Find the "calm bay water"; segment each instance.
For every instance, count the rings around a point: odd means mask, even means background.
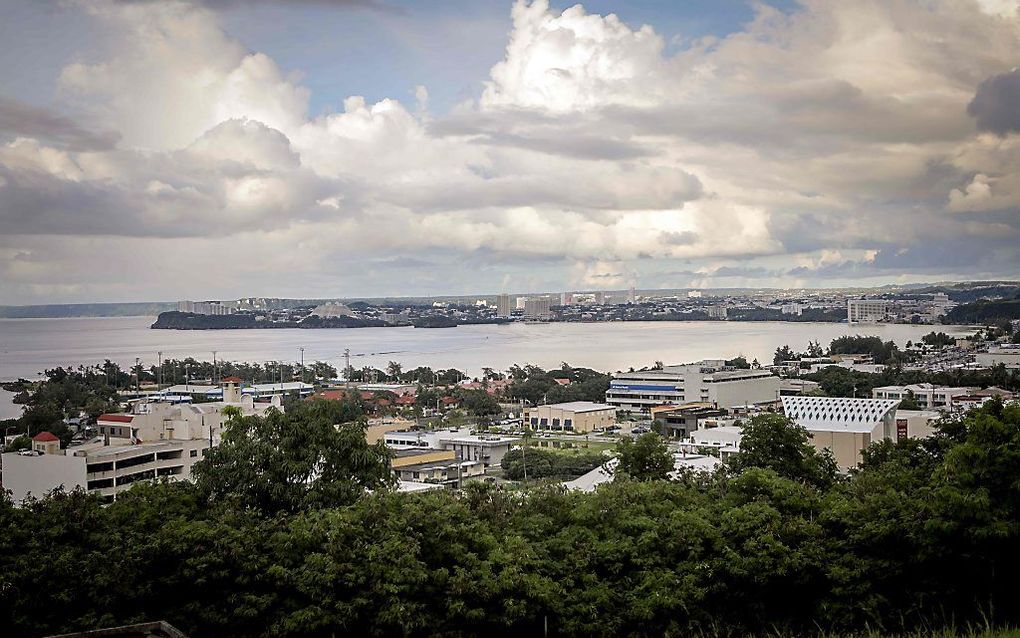
[[[205,331],[149,330],[154,317],[120,317],[116,318],[0,319],[0,379],[32,378],[48,367],[99,363],[108,358],[126,367],[139,357],[145,365],[155,364],[159,350],[165,358],[193,357],[210,361],[214,349],[219,359],[251,362],[298,361],[300,347],[305,347],[305,362],[324,360],[341,369],[345,347],[352,352],[352,365],[384,368],[389,361],[399,361],[405,369],[423,365],[439,368],[456,367],[476,376],[484,366],[502,370],[515,363],[551,367],[563,362],[608,371],[651,365],[657,359],[669,364],[709,358],[731,358],[741,354],[749,360],[771,361],[775,348],[786,344],[803,351],[811,339],[826,345],[834,338],[849,334],[873,334],[902,345],[932,330],[931,326],[772,322],[642,322],[481,325],[442,329],[389,328],[308,330],[294,329]],[[17,413],[7,393],[0,392],[0,418]],[[942,326],[937,329],[961,335],[971,332],[967,327]]]

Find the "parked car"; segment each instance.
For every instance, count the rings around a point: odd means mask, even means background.
[[[651,431],[649,427],[645,426],[637,426],[630,431],[634,434],[642,434],[647,433]]]

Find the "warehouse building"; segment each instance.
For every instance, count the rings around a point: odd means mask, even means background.
[[[862,459],[861,451],[873,442],[883,439],[892,439],[896,432],[895,413],[899,401],[887,399],[797,396],[786,396],[781,399],[786,416],[809,431],[812,436],[811,442],[819,450],[830,449],[841,469],[847,469],[858,465]]]
[[[525,423],[534,429],[583,433],[604,429],[616,423],[616,408],[610,405],[584,401],[571,402],[547,405],[542,405],[526,409],[524,415]]]

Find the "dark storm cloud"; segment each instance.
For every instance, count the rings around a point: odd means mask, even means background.
[[[113,148],[121,137],[118,133],[111,131],[89,131],[70,119],[42,107],[0,96],[0,137],[28,137],[45,141],[51,145],[71,150],[86,151],[107,150]]]
[[[1014,69],[1010,72],[992,76],[981,83],[967,109],[968,114],[975,118],[979,130],[991,132],[1004,136],[1011,132],[1020,132],[1020,69]]]
[[[137,164],[149,172],[137,178],[155,188],[110,183],[100,180],[75,180],[33,169],[12,168],[0,162],[0,226],[7,235],[91,235],[165,238],[223,236],[250,230],[271,230],[302,221],[319,221],[337,214],[336,209],[318,206],[315,200],[340,191],[357,203],[355,189],[343,190],[342,180],[327,184],[306,173],[291,173],[300,196],[292,201],[281,203],[273,201],[261,206],[229,207],[222,182],[248,177],[273,177],[272,173],[239,171],[238,166],[197,164],[193,174],[162,169],[167,158],[149,158],[154,163],[146,167],[140,157]],[[149,176],[160,175],[159,184]],[[214,178],[204,184],[200,177]]]

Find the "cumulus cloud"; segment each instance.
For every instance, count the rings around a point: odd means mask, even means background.
[[[792,284],[957,273],[1015,273],[1020,257],[1020,139],[1015,114],[1015,56],[1020,47],[1020,15],[964,1],[809,2],[785,12],[760,4],[753,20],[729,36],[688,39],[670,49],[654,25],[631,25],[622,17],[589,13],[580,4],[558,12],[544,0],[514,3],[505,57],[494,65],[479,94],[446,113],[432,113],[426,87],[409,87],[409,99],[351,97],[315,116],[309,113],[310,94],[299,75],[223,31],[216,10],[226,2],[119,2],[97,0],[79,6],[109,34],[108,46],[67,63],[57,82],[59,111],[0,100],[0,221],[7,237],[0,245],[1,292],[13,299],[95,295],[129,299],[131,282],[89,252],[169,251],[183,258],[136,275],[139,291],[164,278],[194,275],[216,266],[202,255],[229,245],[232,277],[198,296],[257,294],[271,269],[289,269],[310,286],[302,295],[443,292],[504,288],[508,282],[538,288],[686,285],[687,281]],[[916,257],[937,245],[950,271]],[[326,275],[366,264],[372,267],[355,279]],[[467,263],[473,281],[461,281]]]

